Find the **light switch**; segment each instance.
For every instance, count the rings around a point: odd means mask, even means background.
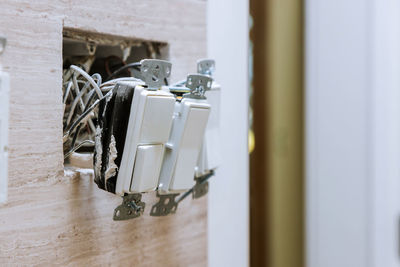
[[[154,149],[151,153],[153,158],[162,158],[164,149],[164,144],[168,139],[171,128],[175,102],[175,98],[171,93],[160,90],[148,90],[142,87],[137,87],[134,94],[130,112],[129,122],[126,137],[120,168],[116,185],[116,189],[115,193],[122,195],[125,193],[137,192],[142,179],[146,179],[149,177],[141,177],[138,182],[133,180],[139,178],[138,174],[133,176],[134,168],[136,169],[135,159],[140,151],[139,146],[146,145],[160,145],[161,149]],[[160,169],[162,160],[153,162],[152,167],[154,170]],[[153,182],[150,178],[149,184]]]
[[[154,191],[157,187],[158,183],[163,152],[163,145],[139,145],[137,148],[131,187],[131,192],[139,193],[142,192]]]
[[[194,184],[194,174],[199,155],[202,145],[205,131],[210,111],[210,106],[206,100],[198,99],[184,98],[181,103],[177,102],[175,106],[175,111],[173,125],[169,139],[166,145],[166,150],[160,176],[159,192],[162,194],[182,192],[191,188]]]

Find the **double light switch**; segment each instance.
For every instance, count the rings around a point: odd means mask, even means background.
[[[141,74],[143,82],[119,82],[108,96],[99,105],[99,122],[96,135],[96,146],[94,159],[95,179],[100,188],[122,196],[126,194],[141,193],[158,190],[160,194],[180,193],[193,187],[195,183],[194,179],[201,151],[207,150],[204,140],[207,127],[212,133],[218,121],[209,123],[211,107],[204,94],[212,89],[212,78],[206,75],[194,74],[188,76],[186,82],[186,88],[190,91],[181,98],[171,93],[168,87],[162,85],[169,76],[171,71],[171,63],[160,60],[141,60]],[[206,138],[212,146],[215,142],[213,138]]]

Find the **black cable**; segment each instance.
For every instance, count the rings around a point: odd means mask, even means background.
[[[199,180],[198,184],[203,184],[207,182],[214,174],[214,170],[210,170],[210,172],[202,176],[197,178]],[[197,186],[197,182],[196,185],[191,188],[191,189],[187,191],[176,200],[176,203],[178,203],[182,201],[183,200],[195,190],[193,189]]]
[[[110,75],[107,77],[106,81],[107,81],[121,73],[123,71],[130,68],[133,68],[139,71],[140,71],[140,66],[142,65],[138,62],[134,62],[136,63],[131,63],[123,66],[115,71]]]
[[[63,139],[69,136],[71,131],[89,114],[100,102],[101,99],[98,99],[97,99],[92,106],[91,106],[83,113],[81,115],[68,129],[66,132],[66,133],[63,138]],[[104,99],[106,97],[105,95],[102,99]]]

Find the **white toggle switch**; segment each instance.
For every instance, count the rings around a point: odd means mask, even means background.
[[[7,72],[3,72],[0,64],[0,203],[3,203],[7,201],[8,183],[8,128],[9,106],[9,76]],[[0,56],[3,51],[5,47],[5,38],[0,37]]]
[[[194,184],[194,180],[195,168],[197,164],[199,155],[202,145],[210,111],[210,106],[205,99],[199,96],[200,92],[204,93],[203,88],[192,90],[193,97],[184,98],[181,102],[176,103],[175,108],[174,119],[170,137],[166,145],[166,149],[160,175],[159,193],[163,194],[184,192],[191,188]],[[201,77],[208,81],[209,77]]]
[[[164,151],[164,146],[168,139],[171,128],[175,102],[175,98],[171,93],[161,90],[148,90],[140,85],[135,88],[133,99],[131,106],[129,121],[123,153],[115,191],[116,194],[148,192],[156,189]]]
[[[158,184],[160,169],[162,161],[163,149],[164,149],[163,145],[139,145],[137,149],[135,160],[134,169],[132,178],[131,191],[140,192],[146,192],[153,191],[157,188]]]

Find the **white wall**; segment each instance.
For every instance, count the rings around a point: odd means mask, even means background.
[[[353,1],[341,0],[320,1],[316,0],[306,0],[306,134],[307,266],[312,267],[381,267],[400,266],[399,259],[400,170],[400,4],[397,0],[357,0]]]
[[[232,1],[209,0],[208,5],[208,56],[216,60],[216,73],[215,78],[222,86],[221,121],[223,160],[222,165],[210,182],[208,224],[208,261],[210,267],[231,266],[248,266],[249,260],[249,193],[247,140],[248,122],[248,20],[249,9],[247,0],[243,1],[238,0]]]

